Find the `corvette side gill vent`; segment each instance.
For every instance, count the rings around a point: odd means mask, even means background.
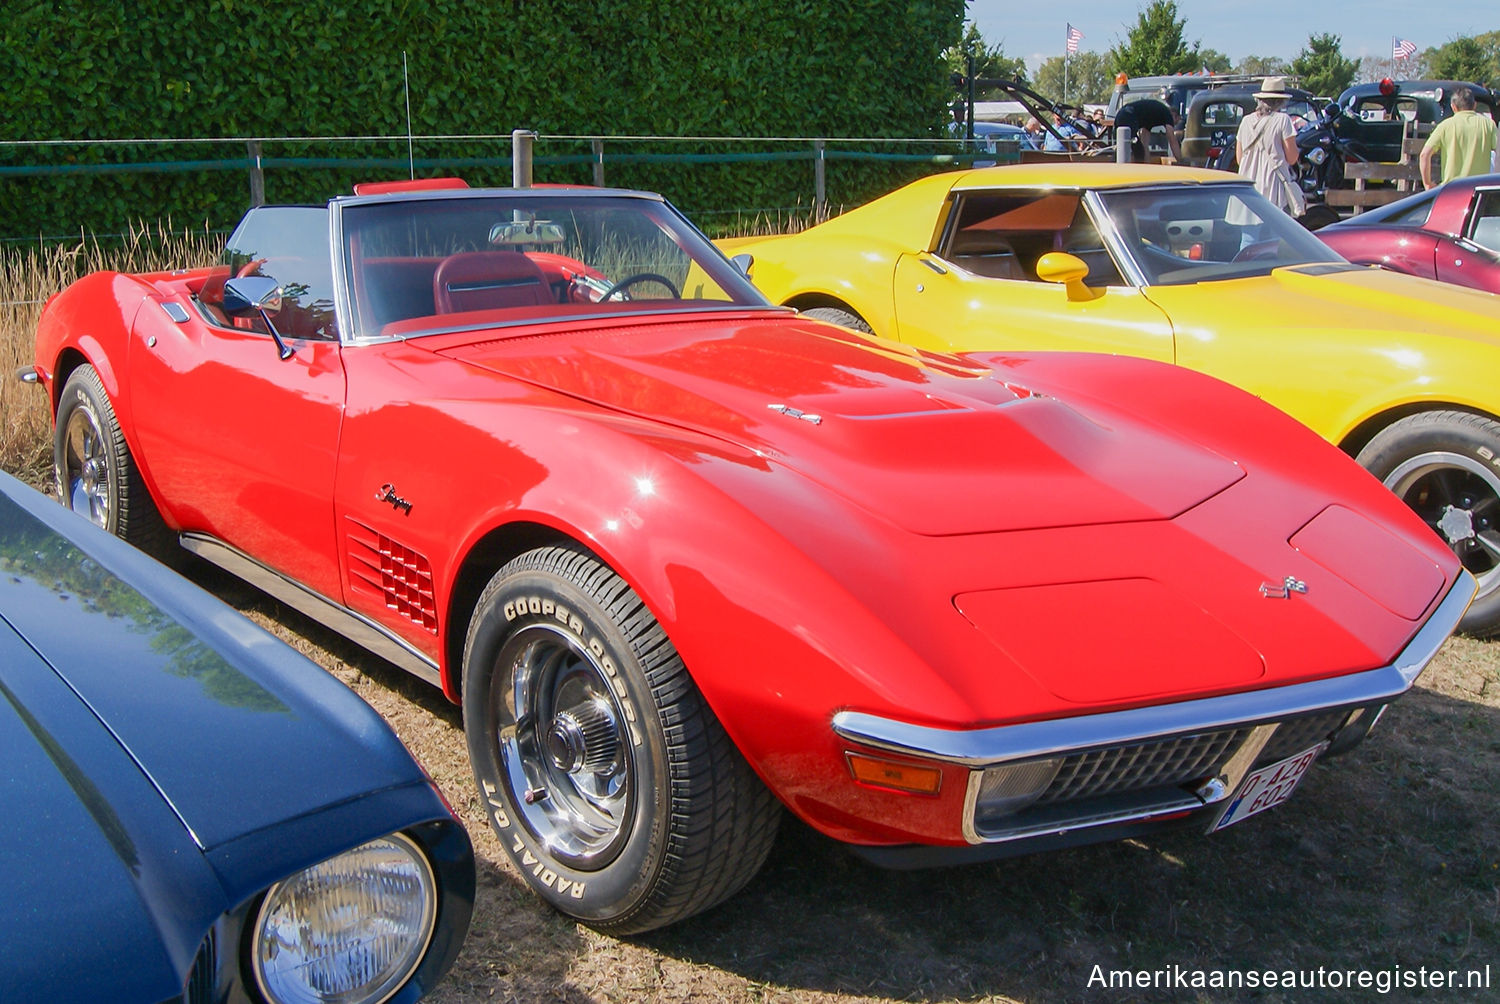
[[[437,634],[437,616],[431,566],[425,557],[353,519],[349,519],[348,546],[350,585],[355,591],[377,595],[387,608],[409,619],[433,634]]]

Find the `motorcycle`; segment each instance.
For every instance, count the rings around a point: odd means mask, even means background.
[[[1345,164],[1366,162],[1372,159],[1364,143],[1349,134],[1359,126],[1357,120],[1352,119],[1335,103],[1330,102],[1314,120],[1309,121],[1297,131],[1296,140],[1299,155],[1291,174],[1309,203],[1308,211],[1298,220],[1311,230],[1338,220],[1338,214],[1325,204],[1327,190],[1350,187],[1345,178]],[[1213,167],[1228,171],[1236,170],[1236,139],[1231,133]]]
[[[1315,122],[1310,122],[1298,132],[1296,139],[1299,152],[1298,162],[1293,169],[1294,176],[1306,196],[1321,201],[1328,189],[1348,187],[1345,178],[1345,164],[1370,162],[1371,156],[1364,143],[1348,134],[1357,124],[1357,120],[1351,119],[1337,103],[1331,103],[1324,108]]]

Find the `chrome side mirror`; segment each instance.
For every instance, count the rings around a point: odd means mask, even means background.
[[[257,315],[263,320],[275,343],[280,359],[285,360],[293,356],[293,351],[282,339],[269,315],[281,311],[283,292],[281,285],[274,278],[266,276],[241,276],[226,281],[224,288],[223,308],[226,313],[235,317],[247,317]]]

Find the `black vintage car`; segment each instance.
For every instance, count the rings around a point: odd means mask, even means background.
[[[433,988],[456,957],[469,925],[475,882],[472,845],[434,785],[376,713],[336,679],[220,602],[139,552],[5,474],[0,474],[0,809],[0,866],[6,877],[0,907],[0,998],[7,1001],[178,1002],[182,1004],[411,1003]]]
[[[1401,145],[1409,122],[1425,125],[1436,124],[1451,114],[1450,99],[1455,88],[1467,87],[1474,93],[1478,113],[1500,122],[1500,94],[1481,84],[1447,80],[1386,80],[1353,85],[1342,92],[1336,102],[1342,112],[1340,128],[1349,139],[1361,142],[1373,161],[1394,162],[1401,160]]]
[[[1188,101],[1183,125],[1182,153],[1184,160],[1192,166],[1215,166],[1226,149],[1232,146],[1241,120],[1256,107],[1255,92],[1262,86],[1258,79],[1255,83],[1227,85],[1194,93]],[[1298,88],[1287,88],[1292,96],[1283,109],[1299,127],[1317,119],[1318,104],[1311,92]]]

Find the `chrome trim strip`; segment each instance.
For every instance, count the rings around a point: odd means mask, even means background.
[[[161,308],[171,320],[178,324],[182,324],[188,322],[190,318],[188,311],[179,303],[173,301],[159,302]]]
[[[1061,835],[1072,831],[1105,825],[1138,821],[1158,816],[1196,811],[1208,804],[1191,794],[1161,799],[1149,803],[1105,809],[1063,820],[1052,818],[992,834],[979,834],[974,824],[974,807],[977,800],[978,785],[971,781],[963,824],[963,835],[968,844],[997,844],[1037,837]],[[974,771],[970,778],[982,778],[982,772]],[[1227,791],[1219,799],[1227,798]]]
[[[1458,624],[1478,588],[1473,576],[1461,570],[1454,584],[1427,622],[1390,665],[1339,677],[1210,698],[1112,712],[970,730],[956,730],[921,726],[860,712],[842,711],[833,716],[833,729],[840,737],[869,747],[976,767],[1164,738],[1175,735],[1252,725],[1304,713],[1388,702],[1405,693]]]
[[[435,686],[441,687],[441,677],[437,663],[383,626],[291,580],[234,547],[207,535],[195,533],[182,533],[179,540],[184,548],[229,572],[362,647]]]

